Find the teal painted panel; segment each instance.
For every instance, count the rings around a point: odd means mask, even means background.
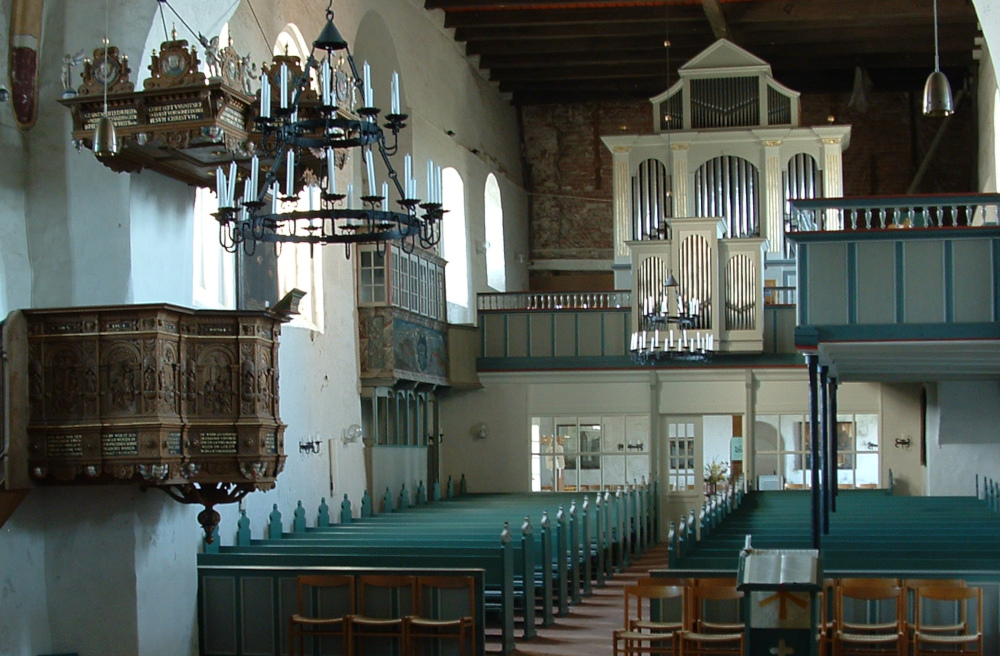
[[[895,322],[895,310],[894,297],[895,291],[894,242],[859,242],[856,251],[857,273],[857,297],[856,302],[857,324],[888,324]]]
[[[511,357],[526,357],[528,353],[529,327],[529,315],[526,313],[508,314],[507,337],[507,355]]]
[[[530,348],[532,357],[551,357],[553,353],[552,326],[553,318],[553,313],[549,312],[529,313],[530,329]]]
[[[576,317],[578,313],[566,312],[555,313],[555,357],[565,357],[578,355],[576,351],[577,347]]]
[[[202,634],[202,653],[222,656],[237,654],[237,606],[236,579],[230,576],[201,576],[201,586],[202,620],[200,627]]]
[[[275,618],[273,580],[269,577],[245,577],[240,581],[241,589],[240,597],[243,603],[242,614],[242,648],[241,653],[247,656],[271,656],[277,651],[276,636],[271,618]]]
[[[601,313],[591,312],[582,312],[578,314],[579,338],[579,356],[602,356]]]
[[[943,241],[905,241],[904,246],[903,266],[904,286],[904,323],[943,323],[945,319],[945,302]]]
[[[992,291],[990,281],[992,277],[992,253],[990,240],[981,239],[977,240],[953,240],[954,321],[958,322],[983,322],[992,320]]]
[[[846,261],[847,263],[847,245],[843,243],[824,243],[810,245],[809,252],[808,297],[809,298],[808,319],[810,324],[828,325],[833,324],[847,324],[848,315]]]
[[[492,314],[480,313],[480,323],[483,342],[482,341],[483,357],[503,357],[506,355],[505,350],[505,333],[504,326],[506,315],[502,314]]]
[[[629,316],[627,313],[619,312],[609,312],[603,313],[604,321],[604,355],[609,356],[625,356],[627,347],[626,340],[627,339],[626,326]]]

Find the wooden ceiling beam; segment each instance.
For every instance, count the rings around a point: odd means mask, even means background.
[[[609,23],[629,21],[645,21],[666,23],[667,13],[663,7],[635,6],[612,8],[555,9],[541,11],[512,9],[499,11],[446,11],[445,28],[475,27],[484,25],[497,26],[515,26],[555,24],[578,25],[592,23]],[[691,6],[670,8],[669,15],[670,24],[690,22],[701,23],[705,21],[704,13]]]
[[[547,39],[593,37],[629,39],[650,35],[659,36],[661,43],[668,31],[664,22],[637,20],[605,23],[533,25],[517,26],[501,26],[483,25],[457,28],[455,34],[455,39],[459,41],[473,41],[481,39],[523,41],[535,39]],[[705,25],[692,23],[683,28],[674,29],[672,25],[670,31],[671,39],[677,34],[695,34],[707,31]]]
[[[601,51],[561,53],[551,53],[543,57],[524,53],[482,56],[479,61],[480,67],[497,71],[508,69],[522,69],[559,66],[564,67],[600,65],[612,62],[617,65],[624,66],[635,64],[649,64],[658,63],[666,65],[668,59],[665,51],[662,47],[658,49],[644,50]],[[670,63],[673,70],[701,51],[694,48],[679,51],[675,48],[671,52]]]
[[[466,51],[468,55],[491,56],[504,56],[513,54],[529,57],[548,56],[562,54],[602,54],[610,52],[644,51],[659,50],[664,52],[662,35],[647,35],[629,39],[591,37],[542,40],[528,40],[514,45],[508,40],[481,40],[471,41],[466,44]],[[691,52],[693,56],[715,41],[707,27],[700,37],[687,39],[679,51],[676,41],[671,52],[672,59],[678,51]]]
[[[830,23],[856,24],[877,23],[894,25],[899,21],[922,20],[932,24],[932,0],[880,0],[874,4],[868,0],[790,0],[786,2],[726,2],[726,15],[732,25],[742,25],[755,22],[769,24],[777,24],[802,20],[823,21]],[[938,4],[939,19],[942,23],[952,21],[976,21],[975,8],[966,0],[940,0]]]

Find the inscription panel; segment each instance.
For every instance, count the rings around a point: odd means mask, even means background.
[[[116,128],[123,127],[132,127],[138,125],[138,113],[136,107],[127,107],[129,108],[109,109],[107,114],[111,119],[113,124]],[[88,112],[84,114],[84,130],[91,131],[95,129],[99,120],[104,113],[99,111],[97,112]]]
[[[168,455],[181,455],[181,431],[172,431],[167,434],[167,451]]]
[[[66,435],[48,435],[46,438],[46,455],[50,458],[78,458],[83,456],[83,439],[81,434],[68,434]]]
[[[204,118],[204,108],[200,101],[194,102],[174,103],[149,107],[147,111],[148,119],[148,123],[152,125],[158,124],[196,120],[200,120]]]
[[[214,432],[203,432],[200,436],[200,450],[202,454],[212,454],[231,455],[237,453],[237,433],[234,431],[218,431]]]
[[[101,449],[103,457],[128,456],[134,456],[138,455],[138,443],[137,434],[134,430],[124,432],[115,432],[103,434],[101,440]]]

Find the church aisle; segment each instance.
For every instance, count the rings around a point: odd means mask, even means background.
[[[668,543],[662,542],[642,556],[623,572],[615,575],[602,587],[594,587],[592,595],[584,598],[580,604],[571,607],[569,616],[558,618],[553,626],[546,628],[538,628],[538,635],[531,640],[519,642],[513,654],[520,656],[606,656],[612,653],[612,631],[622,626],[624,610],[624,588],[640,578],[647,576],[650,570],[667,568],[668,559]],[[487,650],[491,648],[488,639]]]

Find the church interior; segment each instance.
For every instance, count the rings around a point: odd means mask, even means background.
[[[583,516],[584,533],[570,538],[622,564],[657,539],[698,541],[717,516],[770,504],[816,548],[831,506],[863,514],[866,493],[899,499],[973,497],[1000,506],[1000,241],[1000,91],[990,46],[1000,51],[1000,8],[988,0],[699,0],[618,1],[350,0],[0,0],[0,28],[8,35],[0,66],[0,655],[288,654],[287,614],[268,625],[248,599],[294,600],[293,578],[265,590],[218,572],[238,567],[241,547],[331,524],[359,524],[451,495],[488,494],[514,521],[491,520],[484,532],[499,544],[549,527]],[[1000,547],[957,563],[985,592],[988,652],[999,645]],[[373,536],[358,540],[350,567],[423,567]],[[586,532],[614,505],[620,546]],[[609,563],[596,556],[578,590]],[[242,612],[231,640],[216,628]],[[513,651],[506,629],[491,651]]]

